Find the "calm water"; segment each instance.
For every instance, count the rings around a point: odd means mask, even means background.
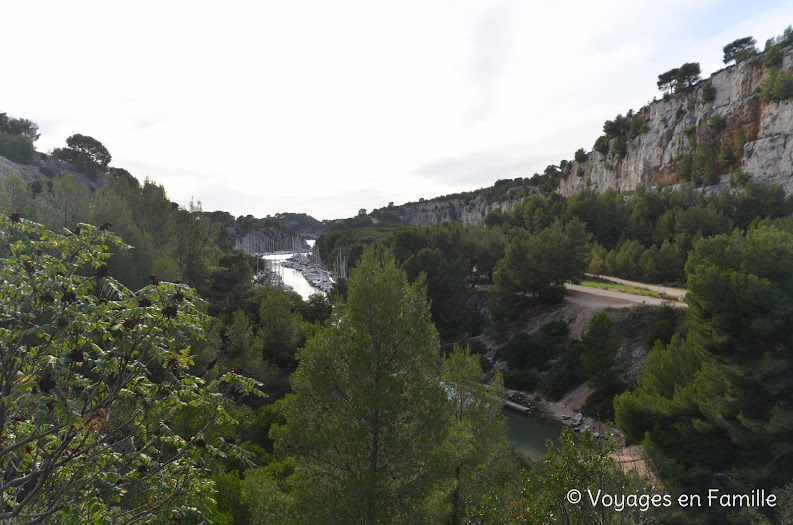
[[[321,294],[322,292],[308,283],[300,272],[294,269],[281,266],[282,262],[290,258],[293,254],[275,254],[262,257],[267,264],[268,268],[278,273],[283,279],[285,284],[290,286],[306,301],[312,294]]]
[[[550,439],[558,445],[558,437],[561,432],[561,426],[554,424],[550,424],[536,418],[525,415],[511,409],[504,408],[502,412],[507,418],[507,439],[514,444],[519,451],[532,459],[538,459],[546,453],[546,441]]]

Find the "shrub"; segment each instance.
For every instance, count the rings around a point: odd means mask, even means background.
[[[782,46],[776,44],[767,47],[764,53],[763,62],[763,67],[768,68],[777,67],[782,65],[783,59]]]
[[[686,182],[691,180],[692,170],[692,160],[690,155],[684,155],[680,154],[676,159],[677,166],[676,173],[677,178],[681,182]]]
[[[536,375],[531,372],[522,370],[516,370],[505,373],[503,379],[505,388],[529,392],[534,390],[538,383],[538,379]]]
[[[760,99],[766,102],[784,100],[793,97],[793,75],[785,71],[781,71],[774,66],[769,72],[759,87]]]
[[[702,97],[703,101],[708,102],[715,100],[715,89],[711,82],[707,82],[703,87],[702,92]]]
[[[22,164],[31,165],[35,163],[35,151],[32,140],[28,137],[18,134],[12,134],[0,132],[0,155],[14,162]]]
[[[713,114],[709,119],[707,126],[707,129],[713,134],[718,134],[725,129],[727,124],[726,119],[723,115],[717,114]]]
[[[732,187],[743,187],[747,184],[751,177],[745,172],[739,168],[730,173],[730,177],[729,182]]]
[[[719,165],[725,170],[729,170],[733,165],[736,161],[736,157],[733,146],[730,142],[724,141],[721,145],[718,160]]]
[[[199,296],[186,285],[164,282],[133,292],[110,276],[108,246],[121,247],[120,239],[101,229],[81,223],[68,235],[56,234],[14,215],[0,218],[0,238],[2,247],[0,301],[3,313],[0,346],[3,350],[4,406],[14,409],[0,411],[0,468],[5,474],[4,506],[0,513],[8,523],[57,515],[59,523],[124,523],[149,513],[190,515],[205,507],[212,488],[208,481],[210,455],[241,457],[239,448],[212,435],[212,425],[232,422],[226,411],[227,401],[250,394],[255,384],[230,372],[215,379],[190,376],[190,343],[203,337],[205,317]]]
[[[588,156],[584,149],[585,148],[579,148],[575,153],[574,157],[576,162],[580,164],[584,163],[587,159]]]
[[[594,145],[594,150],[600,153],[604,156],[608,154],[609,150],[609,140],[607,136],[604,135],[599,137],[596,141]]]
[[[621,135],[614,140],[613,149],[613,154],[618,158],[624,158],[627,153],[627,145],[624,138]]]

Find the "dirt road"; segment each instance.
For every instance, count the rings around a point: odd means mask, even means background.
[[[633,281],[605,275],[596,275],[587,273],[586,276],[593,278],[603,279],[628,286],[633,286],[661,292],[663,292],[676,299],[680,297],[684,297],[687,291],[686,289],[668,287],[657,285]]]
[[[566,284],[567,292],[565,298],[568,302],[590,307],[598,307],[603,308],[607,307],[626,308],[642,303],[653,305],[669,304],[680,307],[687,307],[687,304],[674,301],[666,301],[662,299],[623,293],[609,290],[603,290],[585,287],[580,285]]]

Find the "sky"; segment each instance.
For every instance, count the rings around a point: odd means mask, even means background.
[[[584,148],[589,151],[606,121],[659,97],[657,75],[686,62],[700,62],[704,78],[722,68],[722,46],[740,37],[755,36],[759,47],[793,23],[793,5],[783,1],[666,0],[660,3],[631,0],[541,1],[517,0],[376,0],[140,1],[130,2],[42,0],[0,3],[0,31],[3,41],[0,112],[38,122],[41,134],[35,148],[43,152],[65,145],[66,137],[78,133],[99,139],[113,155],[111,166],[125,168],[140,180],[149,178],[164,186],[171,200],[186,205],[193,197],[206,209],[262,217],[282,212],[305,212],[320,220],[355,216],[360,208],[371,209],[491,186],[497,180],[531,176]]]

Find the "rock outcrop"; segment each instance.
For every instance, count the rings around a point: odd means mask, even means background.
[[[62,174],[68,175],[72,177],[78,182],[84,185],[92,192],[102,187],[106,179],[107,175],[101,171],[94,177],[89,177],[82,172],[75,166],[69,163],[55,159],[47,155],[37,153],[37,165],[31,165],[19,164],[0,156],[0,180],[14,173],[18,175],[27,182],[37,179],[50,179],[57,175]]]
[[[569,176],[560,182],[558,192],[568,196],[589,187],[602,192],[611,187],[620,192],[630,192],[641,186],[673,185],[681,182],[679,175],[680,159],[690,155],[696,151],[696,144],[718,145],[722,141],[734,139],[739,130],[743,130],[746,141],[739,167],[750,180],[767,184],[781,184],[787,194],[793,193],[793,142],[788,136],[793,130],[793,99],[777,102],[762,102],[757,90],[769,71],[756,61],[748,60],[737,65],[721,70],[689,91],[647,105],[638,112],[646,125],[645,132],[629,138],[624,157],[614,152],[616,139],[611,139],[609,153],[605,155],[593,150],[583,163],[574,162]],[[725,118],[726,125],[722,131],[714,134],[708,127],[709,118],[718,114]],[[793,70],[793,47],[787,47],[781,68],[785,71]],[[715,175],[720,175],[722,184],[729,178],[728,170],[717,164]],[[712,101],[707,101],[703,91],[708,83],[716,91]]]
[[[445,222],[458,222],[464,225],[481,225],[489,212],[498,209],[505,212],[512,211],[515,205],[523,199],[519,197],[490,203],[483,195],[477,195],[473,197],[457,197],[436,199],[401,205],[388,210],[393,215],[397,217],[403,224],[419,226],[432,226],[441,224]]]

